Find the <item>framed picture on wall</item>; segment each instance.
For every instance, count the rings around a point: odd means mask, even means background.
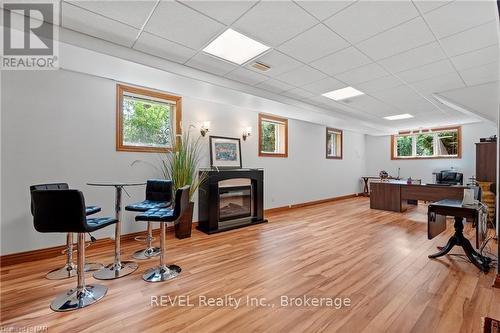
[[[342,130],[331,128],[326,128],[326,159],[342,159],[343,155],[342,152],[343,146],[342,148],[343,142],[343,134]]]
[[[242,168],[241,151],[241,144],[239,138],[234,138],[214,136],[209,136],[210,148],[210,159],[211,167],[222,168]]]

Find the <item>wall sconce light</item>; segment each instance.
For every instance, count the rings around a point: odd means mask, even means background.
[[[205,137],[206,133],[209,132],[210,124],[210,122],[208,121],[204,121],[200,129],[200,132],[203,137]]]
[[[246,141],[247,137],[251,136],[252,130],[252,128],[250,127],[248,127],[243,130],[243,134],[242,135],[243,141]]]

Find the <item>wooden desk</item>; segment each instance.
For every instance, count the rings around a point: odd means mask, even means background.
[[[370,190],[370,208],[384,210],[399,212],[405,212],[408,204],[419,200],[428,201],[437,201],[445,199],[451,199],[462,200],[463,196],[463,190],[469,187],[463,186],[442,186],[434,184],[407,184],[406,181],[377,181],[371,182]]]

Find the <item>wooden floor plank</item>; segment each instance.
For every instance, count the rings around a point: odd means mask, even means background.
[[[60,257],[4,267],[0,270],[1,286],[1,328],[46,326],[50,332],[329,332],[479,332],[481,316],[500,318],[500,290],[491,288],[493,273],[485,274],[459,256],[449,256],[434,260],[427,259],[427,255],[436,251],[436,246],[445,244],[452,230],[429,241],[426,232],[426,206],[420,205],[403,214],[369,209],[369,199],[358,198],[272,213],[268,217],[269,223],[213,235],[206,235],[195,230],[191,239],[177,240],[169,233],[167,237],[167,260],[182,267],[182,274],[173,281],[153,284],[144,282],[141,277],[144,270],[158,264],[157,260],[140,261],[138,270],[127,277],[110,281],[97,281],[87,274],[87,283],[105,284],[110,289],[103,300],[87,308],[68,313],[54,313],[48,307],[55,295],[73,287],[76,279],[53,281],[43,278],[48,270],[63,264],[65,258]],[[352,304],[343,308],[304,306],[283,307],[281,297],[303,297],[348,297]],[[226,295],[243,299],[237,310],[229,306],[209,307],[198,304],[199,297],[222,297]],[[104,243],[87,249],[88,261],[108,263],[112,260],[112,245]],[[151,306],[151,296],[189,296],[194,306],[186,307],[177,305]],[[127,260],[143,244],[130,240],[122,243],[123,255]],[[251,306],[243,302],[247,296],[266,299],[265,306]],[[467,224],[464,232],[472,239],[473,232]],[[452,253],[461,254],[461,249],[453,249]]]

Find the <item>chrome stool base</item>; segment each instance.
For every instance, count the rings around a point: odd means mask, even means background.
[[[160,248],[158,247],[150,247],[145,249],[134,252],[133,257],[135,259],[142,260],[146,260],[159,255],[160,253]]]
[[[72,263],[68,264],[68,263],[64,265],[66,266],[60,267],[62,268],[55,269],[46,274],[46,278],[50,280],[56,280],[69,278],[73,277],[77,275],[77,266]]]
[[[100,270],[104,268],[104,265],[100,263],[85,263],[84,267],[84,271],[87,272],[92,271],[96,271]]]
[[[121,264],[110,264],[100,270],[96,271],[93,275],[95,279],[107,280],[119,278],[127,275],[133,272],[138,268],[138,264],[134,262],[130,261],[121,261]]]
[[[172,279],[176,277],[180,274],[181,270],[180,266],[174,265],[166,265],[164,266],[159,266],[151,268],[145,271],[143,275],[143,279],[148,282],[157,282],[164,281]]]
[[[94,303],[104,297],[107,291],[107,287],[100,285],[87,285],[80,289],[72,289],[64,293],[57,296],[55,300],[51,304],[51,309],[60,312],[64,312],[74,310],[85,307]]]

